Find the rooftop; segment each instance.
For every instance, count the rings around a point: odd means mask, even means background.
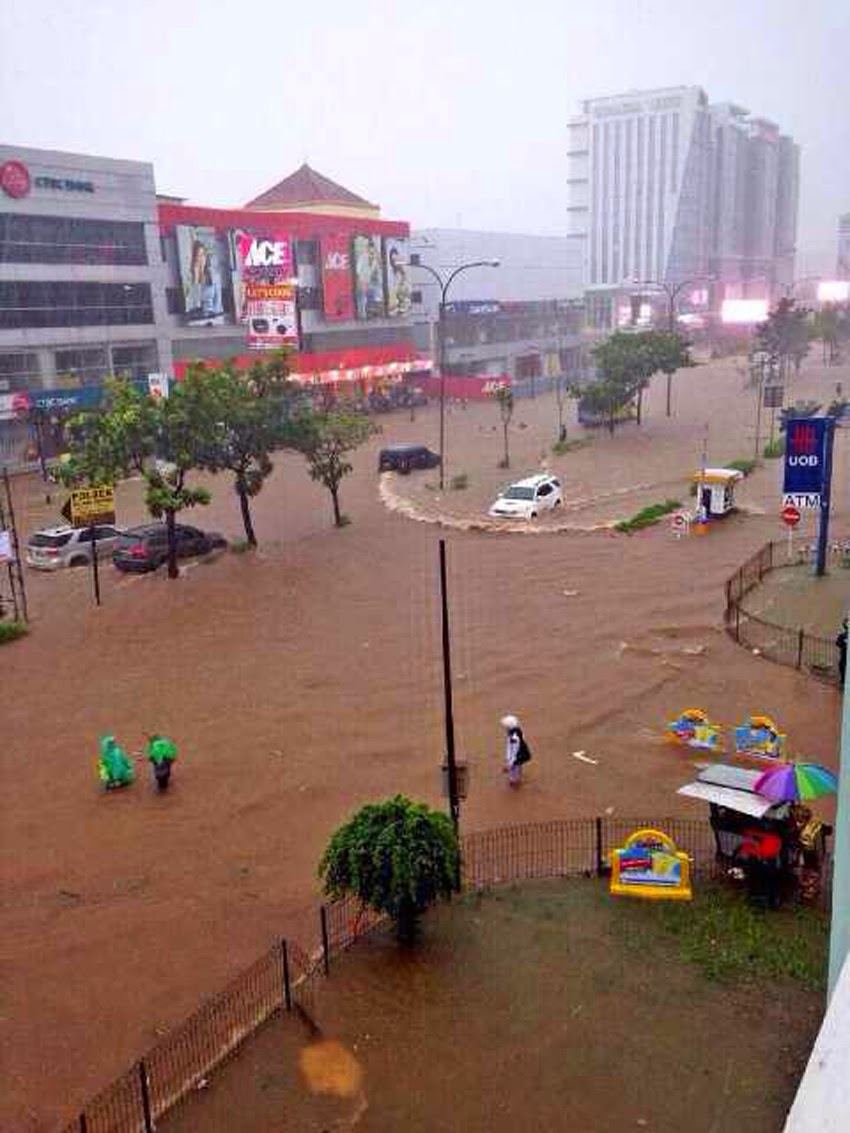
[[[288,210],[311,205],[339,205],[354,209],[377,210],[377,206],[314,170],[305,162],[299,169],[246,204],[245,208]]]

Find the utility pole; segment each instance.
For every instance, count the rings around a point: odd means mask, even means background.
[[[450,814],[456,836],[458,835],[460,811],[455,746],[451,666],[450,630],[447,591],[446,560],[446,543],[444,539],[439,539],[440,582],[442,621],[442,647],[445,719],[446,757]]]

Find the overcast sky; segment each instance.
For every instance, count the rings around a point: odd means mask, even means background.
[[[558,234],[565,230],[565,125],[582,98],[639,88],[701,84],[712,101],[732,100],[780,124],[802,147],[798,271],[834,271],[837,215],[850,209],[850,0],[711,0],[703,5],[672,0],[432,0],[416,2],[239,0],[0,0],[0,142],[154,161],[159,189],[203,204],[240,205],[307,160],[313,167],[382,206],[383,215],[415,224]]]

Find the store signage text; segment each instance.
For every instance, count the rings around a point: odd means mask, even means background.
[[[64,178],[58,178],[47,176],[36,176],[33,182],[36,188],[74,192],[95,193],[95,188],[93,182]]]
[[[333,251],[328,253],[325,259],[325,271],[347,271],[349,267],[349,257],[346,253],[338,251]]]
[[[288,266],[288,244],[284,241],[273,241],[261,239],[253,239],[244,259],[244,267],[257,267]]]

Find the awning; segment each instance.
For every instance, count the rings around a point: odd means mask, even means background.
[[[711,803],[757,818],[762,818],[776,806],[772,801],[762,796],[743,790],[739,790],[708,783],[692,782],[678,789],[678,794]]]

